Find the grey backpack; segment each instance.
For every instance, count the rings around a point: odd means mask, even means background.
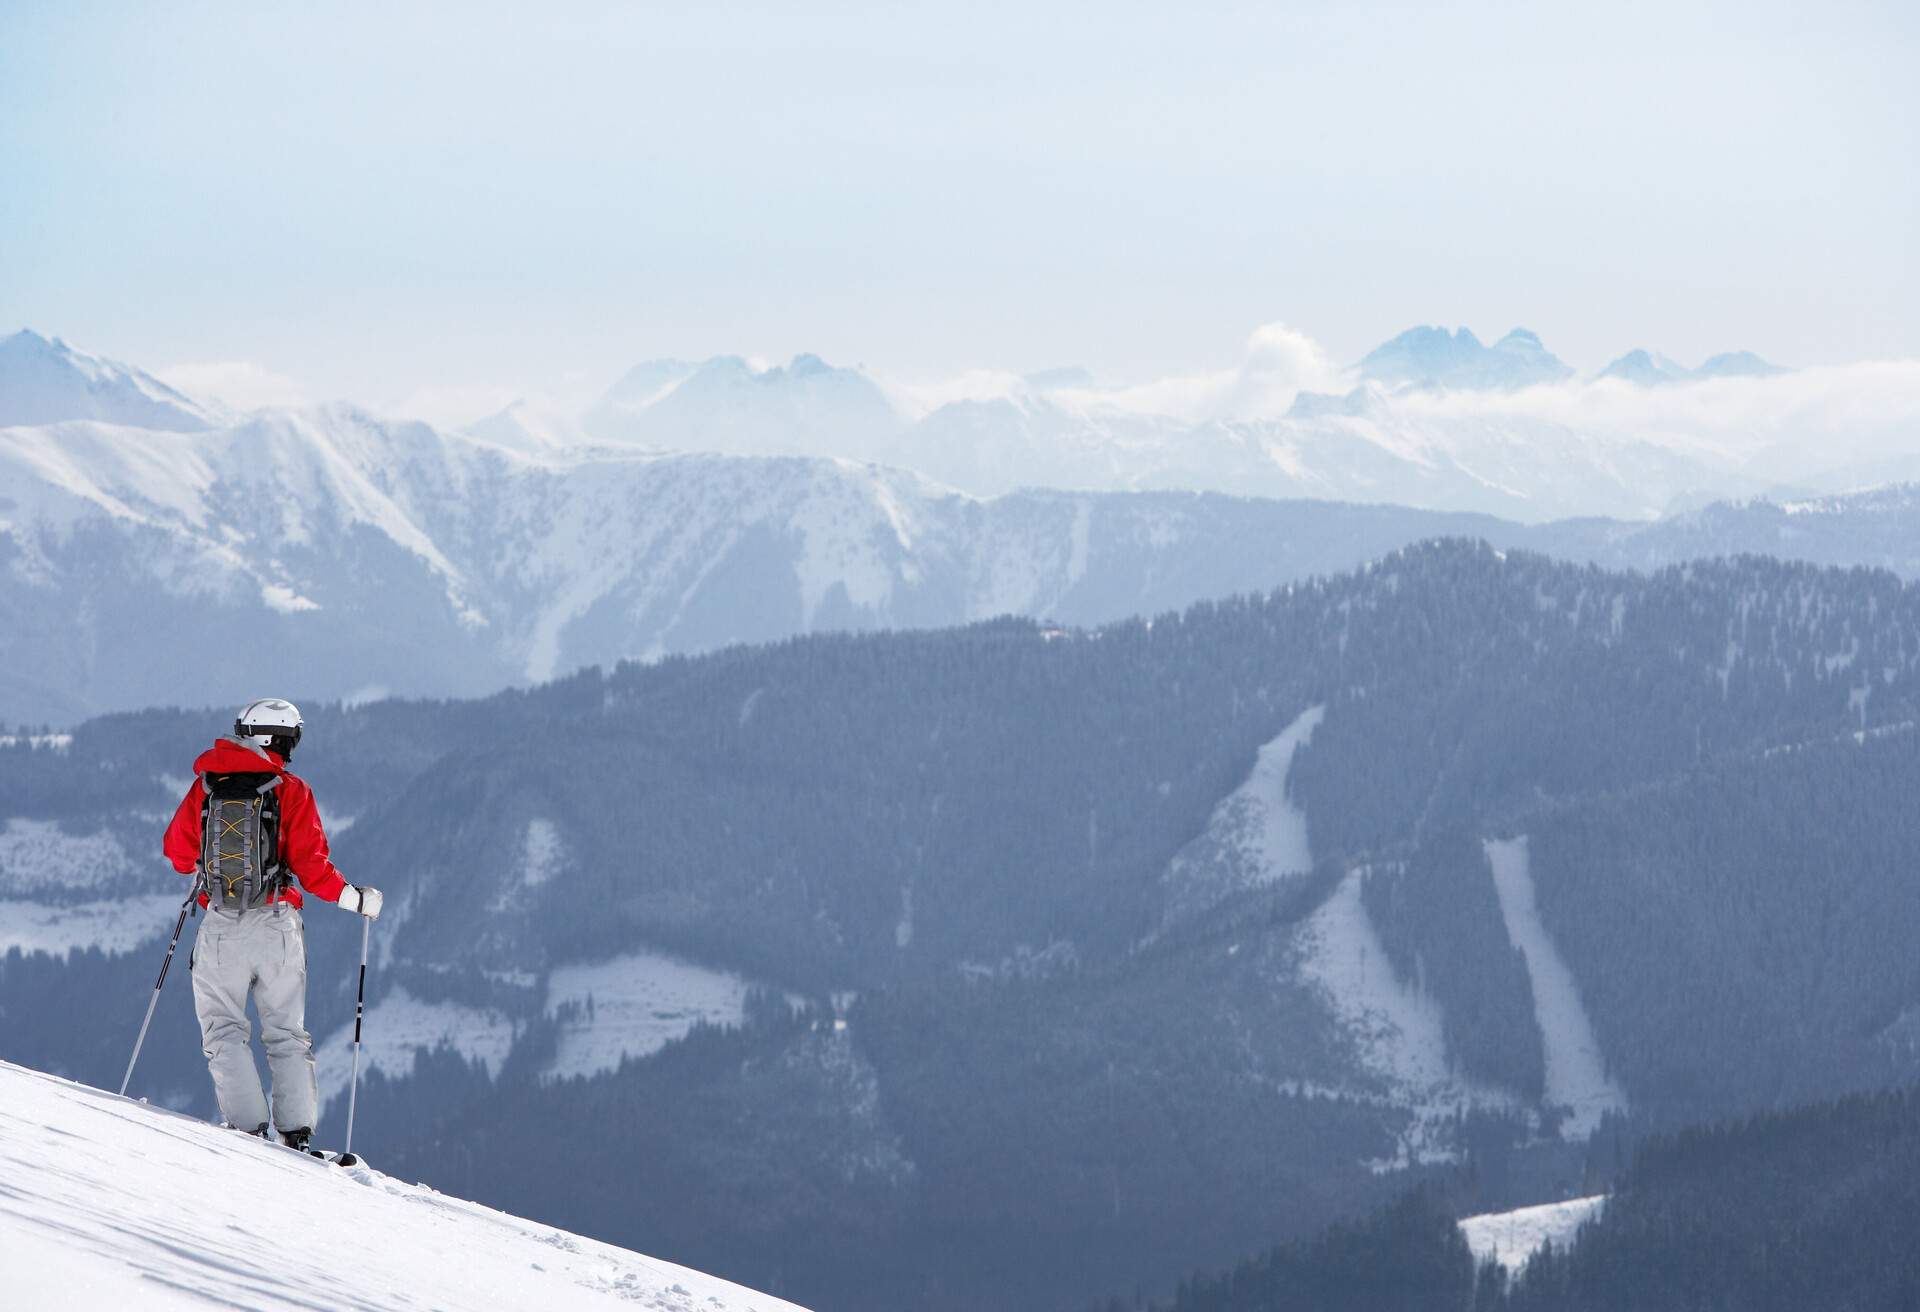
[[[202,868],[206,875],[209,906],[236,913],[261,906],[287,885],[280,859],[278,788],[282,778],[273,772],[209,773],[202,777],[206,798],[203,815]]]

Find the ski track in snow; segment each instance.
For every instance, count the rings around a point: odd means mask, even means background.
[[[1361,895],[1363,870],[1348,873],[1327,901],[1308,921],[1304,930],[1306,952],[1303,974],[1323,990],[1334,1012],[1355,1039],[1363,1064],[1396,1085],[1411,1089],[1431,1088],[1450,1081],[1440,1007],[1432,999],[1419,995],[1400,981],[1367,913]]]
[[[800,1312],[795,1305],[698,1272],[392,1179],[366,1166],[343,1170],[199,1121],[0,1061],[0,1279],[7,1308],[122,1309],[294,1308],[378,1312],[407,1307],[449,1312],[491,1312],[496,1309],[639,1308],[654,1312]]]
[[[1594,1134],[1605,1111],[1626,1109],[1625,1093],[1607,1076],[1598,1041],[1582,1002],[1576,981],[1540,919],[1525,835],[1508,840],[1488,840],[1485,845],[1509,939],[1522,950],[1530,977],[1545,1058],[1545,1102],[1573,1110],[1563,1129],[1563,1137],[1585,1139]]]
[[[584,1012],[560,1030],[554,1060],[542,1075],[552,1080],[614,1071],[625,1058],[641,1059],[689,1033],[699,1021],[728,1027],[741,1024],[750,983],[739,976],[702,967],[661,953],[640,951],[600,962],[555,967],[549,978],[548,1005],[550,1011],[570,1002],[584,1009],[590,997],[594,1006],[591,1020]]]
[[[1352,1042],[1361,1065],[1410,1108],[1413,1118],[1394,1159],[1368,1163],[1377,1174],[1415,1163],[1453,1160],[1456,1154],[1444,1146],[1443,1124],[1467,1107],[1512,1108],[1512,1095],[1461,1079],[1448,1062],[1441,1009],[1436,1001],[1412,989],[1397,975],[1366,910],[1361,893],[1365,869],[1348,872],[1325,903],[1304,924],[1299,933],[1302,979],[1320,989],[1327,1007]]]
[[[1325,716],[1326,707],[1319,704],[1301,713],[1277,736],[1262,746],[1249,777],[1216,806],[1201,837],[1176,856],[1166,875],[1171,910],[1192,912],[1243,889],[1268,884],[1310,871],[1313,865],[1305,815],[1291,799],[1288,783],[1295,753],[1309,740]]]
[[[1550,1242],[1559,1250],[1569,1245],[1582,1225],[1603,1213],[1606,1197],[1602,1195],[1462,1219],[1458,1225],[1478,1265],[1493,1259],[1510,1276],[1518,1273],[1536,1252]]]
[[[1293,760],[1298,748],[1309,741],[1325,715],[1326,707],[1320,704],[1302,713],[1279,735],[1261,748],[1251,777],[1236,794],[1259,802],[1260,822],[1254,832],[1264,882],[1309,871],[1312,866],[1305,815],[1292,801],[1288,786]]]

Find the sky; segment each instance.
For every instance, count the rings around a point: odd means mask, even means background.
[[[1798,366],[1919,357],[1920,21],[1909,4],[1048,4],[32,5],[0,0],[0,334],[24,326],[182,380],[279,399],[345,397],[442,416],[531,390],[584,398],[641,359],[734,353],[781,361],[802,350],[907,380],[1080,364],[1115,382],[1199,371],[1238,361],[1259,324],[1290,324],[1342,365],[1416,322],[1471,326],[1486,341],[1524,324],[1582,369],[1643,345],[1688,362],[1736,348]]]

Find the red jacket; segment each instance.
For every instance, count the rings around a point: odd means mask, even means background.
[[[204,796],[203,776],[207,773],[272,772],[280,775],[280,859],[308,892],[326,901],[337,901],[347,884],[329,859],[329,847],[309,785],[288,771],[280,755],[230,738],[222,738],[194,761],[196,777],[165,832],[163,851],[176,870],[185,876],[194,873],[201,861]],[[286,902],[297,909],[304,903],[300,890],[289,886],[283,895]],[[205,908],[209,898],[203,893],[198,901]]]

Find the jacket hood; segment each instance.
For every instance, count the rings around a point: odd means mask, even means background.
[[[272,751],[254,746],[232,737],[224,737],[217,740],[211,748],[198,756],[194,763],[195,774],[253,772],[271,772],[282,775],[285,771],[285,760]]]

